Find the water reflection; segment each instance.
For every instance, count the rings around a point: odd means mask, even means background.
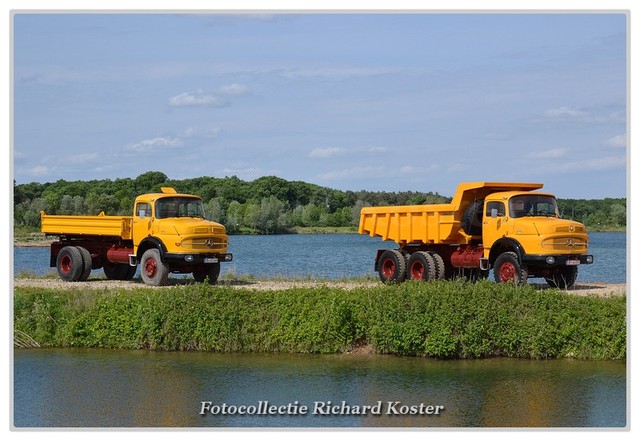
[[[364,355],[337,355],[333,356],[229,354],[93,350],[16,350],[14,358],[14,422],[17,427],[300,427],[593,427],[624,427],[626,423],[626,364],[614,362],[494,360],[451,361]],[[310,408],[307,415],[199,415],[202,401],[211,401],[214,405],[249,406],[264,401],[277,405],[297,402]],[[344,400],[348,406],[373,405],[382,400],[382,415],[312,415],[313,403],[317,401],[329,401],[338,406]],[[438,415],[385,415],[389,401],[407,405],[442,405],[445,409]]]

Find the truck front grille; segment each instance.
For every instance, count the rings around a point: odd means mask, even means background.
[[[554,252],[567,253],[575,253],[577,254],[586,252],[587,250],[588,243],[581,238],[573,237],[557,237],[544,240],[542,243],[542,247],[546,250]]]
[[[226,252],[228,244],[227,238],[223,237],[197,237],[199,238],[186,239],[182,241],[182,245],[185,249],[189,249],[197,251],[210,252],[210,251],[221,252]]]

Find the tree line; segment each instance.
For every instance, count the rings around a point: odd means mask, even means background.
[[[266,234],[287,232],[299,227],[354,227],[358,226],[360,209],[365,206],[431,204],[451,202],[451,198],[431,192],[394,192],[342,191],[300,181],[290,181],[274,176],[261,177],[253,181],[244,181],[234,176],[222,178],[206,177],[178,180],[169,179],[163,172],[151,171],[134,178],[110,179],[86,181],[69,181],[61,180],[51,183],[40,183],[14,184],[14,225],[18,227],[40,228],[40,211],[50,214],[81,215],[95,215],[102,212],[108,215],[131,215],[135,198],[141,194],[159,191],[162,186],[174,187],[178,192],[200,195],[204,201],[207,218],[224,224],[230,234],[248,232]],[[603,200],[582,200],[564,199],[558,201],[561,213],[564,217],[581,221],[589,227],[603,229],[626,227],[626,199],[607,198]]]

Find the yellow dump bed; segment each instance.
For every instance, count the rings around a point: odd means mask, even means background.
[[[447,204],[441,204],[402,206],[366,207],[361,210],[359,228],[359,233],[380,237],[384,240],[392,240],[401,245],[412,243],[437,244],[468,244],[472,237],[464,232],[461,225],[464,212],[470,204],[477,200],[482,200],[491,193],[506,191],[529,191],[542,188],[542,184],[528,183],[472,182],[460,184],[451,203]]]
[[[120,237],[125,240],[132,239],[132,217],[128,216],[107,216],[102,213],[96,216],[48,215],[41,211],[41,231],[46,234],[51,235],[63,235],[68,236],[72,235]]]

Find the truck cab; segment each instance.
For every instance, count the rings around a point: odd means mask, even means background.
[[[199,196],[177,193],[173,188],[163,187],[161,193],[145,194],[136,198],[134,206],[132,233],[133,239],[133,256],[141,265],[142,276],[154,277],[162,263],[172,272],[192,272],[198,282],[207,277],[217,280],[220,261],[232,261],[232,255],[226,252],[228,245],[228,237],[223,225],[205,219],[203,201]]]
[[[577,266],[581,264],[589,264],[593,262],[593,256],[587,255],[588,237],[585,227],[580,223],[560,218],[555,196],[547,193],[513,191],[493,193],[485,198],[482,225],[482,240],[484,252],[484,260],[492,264],[497,281],[515,280],[523,283],[527,277],[544,277],[550,285],[564,288],[573,284],[577,275]]]

